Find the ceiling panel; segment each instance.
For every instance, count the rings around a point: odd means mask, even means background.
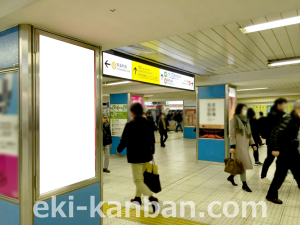
[[[206,44],[190,34],[183,34],[175,37],[171,37],[171,38],[175,38],[182,39],[185,43],[186,41],[186,46],[190,46],[194,48],[198,49],[206,53],[208,55],[206,55],[210,60],[215,61],[223,66],[228,66],[229,62],[231,66],[232,65],[235,65],[234,61],[230,61],[230,59],[226,57],[228,56],[223,55],[215,49],[210,46],[210,44]],[[247,69],[241,68],[236,67],[236,68],[231,67],[230,69],[233,71],[237,72],[248,71]]]
[[[263,88],[267,87],[269,89],[283,89],[296,88],[300,88],[300,83],[299,81],[295,81],[293,82],[285,82],[269,83],[265,83],[254,85],[246,85],[238,87],[241,89]]]
[[[268,15],[256,18],[252,18],[223,25],[207,29],[203,29],[196,31],[142,43],[140,44],[156,51],[183,62],[191,67],[199,68],[203,71],[208,71],[216,75],[231,74],[243,72],[275,69],[283,67],[291,67],[291,65],[272,67],[268,67],[268,60],[281,59],[300,56],[300,24],[255,32],[247,34],[243,34],[239,29],[241,27],[292,17],[299,15],[299,9]],[[298,66],[300,64],[296,64],[292,66]],[[205,75],[200,73],[198,75]]]

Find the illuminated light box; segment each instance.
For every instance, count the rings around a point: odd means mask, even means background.
[[[39,89],[39,152],[40,194],[54,190],[95,177],[95,80],[94,51],[61,41],[40,35],[40,55],[39,62],[40,66]]]

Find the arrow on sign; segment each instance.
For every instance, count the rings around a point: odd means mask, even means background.
[[[136,66],[134,69],[136,75],[137,70]]]
[[[108,63],[108,59],[105,63],[106,67],[108,68],[109,65],[112,65]]]

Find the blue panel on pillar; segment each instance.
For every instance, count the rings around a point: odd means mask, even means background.
[[[219,162],[224,162],[225,154],[225,140],[209,139],[198,139],[198,159],[201,160]]]
[[[196,128],[192,127],[184,127],[184,138],[191,139],[196,139],[196,132],[194,132],[194,129]]]
[[[128,96],[127,93],[122,93],[124,94],[110,94],[110,104],[125,104],[129,103],[127,101]]]
[[[112,137],[112,145],[110,151],[111,154],[117,154],[117,148],[120,142],[121,138],[122,137]],[[127,150],[126,147],[122,153],[119,154],[122,155],[127,155]]]
[[[49,210],[41,210],[38,212],[42,215],[49,213],[49,216],[45,218],[40,218],[35,215],[34,222],[35,225],[81,225],[85,224],[92,225],[100,225],[100,215],[96,212],[92,218],[90,212],[94,212],[95,208],[100,202],[100,182],[95,184],[91,185],[69,193],[57,197],[56,202],[57,209],[60,203],[67,202],[62,206],[62,210],[66,217],[62,217],[57,211],[56,217],[52,217],[51,211],[52,205],[52,199],[45,201],[49,205]],[[70,196],[74,196],[73,197],[74,210],[73,217],[70,217],[69,210]],[[93,195],[96,203],[91,207],[91,203],[90,199]],[[77,206],[78,207],[87,207],[86,210],[82,208],[84,210],[78,210]],[[43,207],[41,204],[40,206],[42,209]]]
[[[6,225],[19,225],[20,223],[20,209],[19,205],[15,204],[2,200],[0,200],[0,224]]]
[[[0,69],[8,68],[17,67],[19,62],[19,41],[18,26],[17,26],[1,32],[0,33]]]
[[[212,86],[198,87],[198,98],[225,98],[225,85],[215,85],[217,86]]]

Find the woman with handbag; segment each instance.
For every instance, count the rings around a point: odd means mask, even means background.
[[[246,182],[246,169],[253,169],[253,167],[249,152],[249,145],[251,145],[254,151],[257,151],[257,147],[256,147],[252,136],[251,127],[249,122],[249,118],[247,118],[247,107],[243,104],[239,104],[236,109],[234,117],[230,122],[230,153],[233,154],[234,159],[238,160],[242,162],[242,173],[240,174],[241,180],[243,183],[242,189],[248,192],[252,192],[248,186]],[[234,181],[234,175],[230,175],[227,180],[231,182],[233,186],[238,186]]]

